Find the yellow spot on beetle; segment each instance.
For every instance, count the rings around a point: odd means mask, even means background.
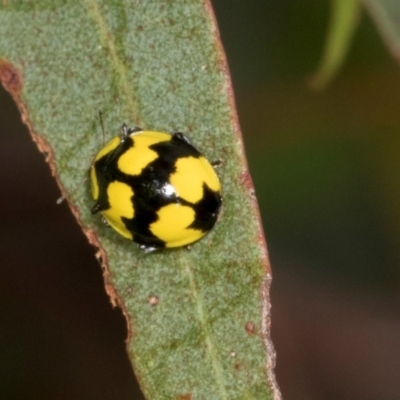
[[[178,196],[192,203],[195,203],[201,200],[203,196],[203,183],[206,183],[209,188],[216,192],[220,192],[220,184],[217,176],[214,170],[208,161],[203,157],[198,158],[192,157],[184,157],[186,158],[181,158],[176,161],[176,172],[170,176],[170,182],[176,189]]]
[[[130,186],[121,182],[115,181],[108,184],[107,192],[110,208],[104,211],[103,212],[103,216],[114,229],[123,236],[132,240],[132,234],[125,226],[121,218],[125,217],[131,220],[134,216],[134,210],[131,199],[134,193]]]
[[[93,164],[90,170],[90,177],[92,184],[91,189],[92,187],[92,196],[94,200],[97,200],[99,196],[99,187],[95,169]]]
[[[130,175],[140,175],[143,169],[150,163],[158,158],[157,152],[150,149],[149,146],[158,143],[171,140],[172,136],[170,134],[150,131],[145,131],[138,134],[134,134],[131,136],[134,141],[134,146],[130,148],[123,154],[121,156],[118,161],[118,168],[123,172]]]
[[[161,208],[157,213],[159,220],[150,225],[151,232],[166,243],[166,247],[174,247],[183,246],[197,240],[205,234],[201,231],[196,229],[187,228],[195,219],[195,212],[191,207],[178,204],[171,204]]]
[[[118,147],[121,141],[120,137],[116,137],[112,139],[98,152],[98,153],[95,158],[94,162],[98,160],[104,156],[110,153]]]
[[[90,177],[92,184],[92,195],[95,200],[97,200],[99,196],[99,187],[95,169],[94,164],[97,160],[101,159],[104,156],[110,153],[118,147],[121,141],[119,137],[115,137],[108,142],[97,154],[91,167],[90,172]]]

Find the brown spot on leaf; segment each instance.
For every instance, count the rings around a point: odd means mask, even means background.
[[[255,326],[253,322],[250,321],[246,323],[245,327],[246,331],[249,335],[253,335],[256,334],[256,330]]]
[[[183,395],[178,396],[178,398],[176,399],[181,400],[191,400],[192,398],[191,394],[187,394]]]
[[[19,98],[20,93],[22,86],[22,81],[20,72],[10,64],[6,62],[0,60],[0,80],[7,91],[9,91],[14,98],[15,99]]]

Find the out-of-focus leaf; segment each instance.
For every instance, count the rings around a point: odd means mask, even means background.
[[[31,132],[41,151],[45,152],[53,172],[90,242],[96,246],[103,266],[106,289],[112,301],[123,309],[128,325],[128,351],[145,396],[149,399],[279,399],[280,395],[273,376],[274,354],[269,335],[269,265],[252,184],[246,166],[227,67],[210,4],[200,0],[177,0],[173,1],[139,0],[68,1],[60,0],[5,0],[0,3],[0,79],[14,97]],[[224,204],[220,221],[212,232],[188,251],[184,249],[144,254],[134,245],[103,225],[99,217],[90,215],[92,203],[86,177],[92,159],[103,142],[97,115],[99,108],[103,111],[107,139],[116,135],[122,123],[160,130],[185,132],[210,160],[222,159],[225,164],[218,171],[223,187]]]
[[[400,2],[396,0],[361,0],[372,18],[375,22],[377,27],[381,34],[386,45],[393,56],[395,58],[400,62]]]
[[[331,10],[330,21],[325,46],[324,52],[317,70],[309,81],[310,85],[313,89],[320,90],[324,88],[333,78],[339,70],[343,63],[348,51],[355,30],[358,25],[360,10],[360,0],[331,0]]]

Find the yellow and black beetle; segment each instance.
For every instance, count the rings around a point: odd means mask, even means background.
[[[221,208],[221,185],[212,165],[208,161],[191,143],[185,135],[179,132],[169,133],[143,130],[139,128],[129,128],[124,124],[121,129],[121,134],[110,141],[101,149],[95,158],[90,170],[90,175],[93,197],[96,202],[92,210],[93,214],[101,212],[106,222],[121,235],[139,244],[141,249],[147,252],[166,247],[170,248],[188,245],[200,239],[214,226]]]

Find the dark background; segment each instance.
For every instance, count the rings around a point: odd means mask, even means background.
[[[213,0],[230,68],[250,167],[259,201],[274,274],[272,293],[272,333],[277,353],[277,378],[285,400],[400,399],[400,298],[399,294],[400,186],[400,68],[387,53],[369,17],[364,13],[346,62],[339,75],[323,93],[311,92],[307,83],[321,56],[329,15],[329,2],[305,0]],[[125,351],[126,327],[120,311],[112,308],[104,290],[101,271],[94,254],[66,205],[56,206],[55,201],[60,195],[43,157],[32,142],[9,95],[0,89],[0,399],[92,399],[103,400],[140,399]]]

